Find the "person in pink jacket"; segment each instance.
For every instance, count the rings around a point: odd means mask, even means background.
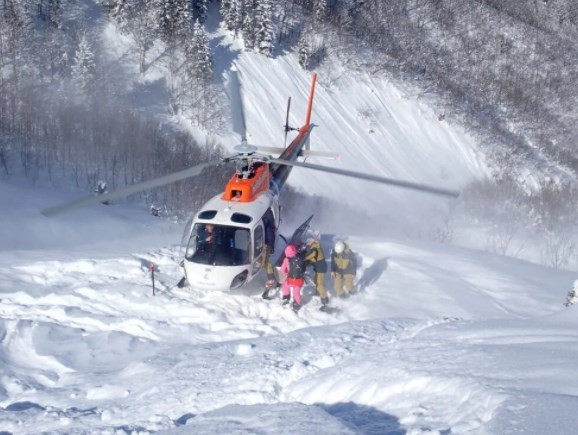
[[[297,247],[293,244],[289,244],[285,249],[285,258],[281,266],[281,273],[286,276],[286,277],[282,285],[282,295],[283,305],[289,304],[292,293],[293,298],[293,304],[292,308],[297,313],[301,307],[301,290],[304,284],[305,263],[303,258],[299,255]]]

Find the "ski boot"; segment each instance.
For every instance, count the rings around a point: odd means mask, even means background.
[[[328,297],[324,298],[321,298],[321,304],[320,311],[326,311],[328,309],[329,299]]]
[[[298,303],[294,301],[292,305],[292,307],[293,311],[297,314],[301,307],[302,306],[298,304]]]
[[[290,295],[286,295],[282,297],[282,305],[284,306],[288,304],[289,304],[290,300]]]
[[[183,288],[188,284],[185,276],[184,275],[178,283],[177,282],[177,287],[179,288]]]

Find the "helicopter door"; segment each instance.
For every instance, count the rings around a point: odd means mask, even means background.
[[[264,236],[264,227],[262,221],[258,221],[260,222],[254,227],[253,232],[253,244],[254,250],[253,254],[252,271],[253,274],[257,273],[263,265]]]

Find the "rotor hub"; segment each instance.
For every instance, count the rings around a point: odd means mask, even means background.
[[[241,144],[234,147],[234,150],[240,154],[249,155],[256,153],[258,150],[257,146],[246,144]]]

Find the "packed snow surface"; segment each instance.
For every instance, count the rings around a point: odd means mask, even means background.
[[[361,257],[360,294],[345,300],[332,299],[332,305],[343,309],[339,314],[324,314],[311,286],[305,287],[305,306],[297,315],[281,306],[278,300],[263,301],[258,283],[233,293],[202,292],[174,287],[181,275],[178,258],[181,225],[150,216],[144,208],[117,204],[78,211],[59,219],[45,219],[37,210],[67,198],[47,190],[11,183],[0,186],[0,202],[15,204],[2,214],[0,255],[0,430],[15,433],[141,432],[224,433],[575,433],[578,385],[574,367],[578,356],[578,320],[576,308],[561,306],[574,275],[515,260],[448,246],[350,236],[349,242]],[[154,262],[156,295],[152,294],[150,262]],[[323,234],[322,239],[328,251],[332,234]]]

